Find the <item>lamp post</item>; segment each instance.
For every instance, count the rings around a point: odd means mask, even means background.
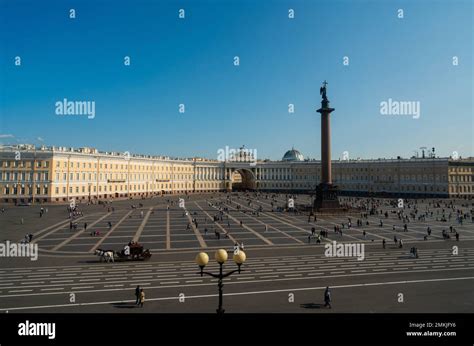
[[[196,262],[200,268],[200,275],[202,276],[205,274],[217,279],[218,279],[219,299],[218,309],[216,310],[218,314],[223,314],[225,310],[222,308],[223,298],[223,279],[237,272],[240,273],[241,271],[241,265],[245,262],[246,258],[246,254],[238,248],[234,251],[233,259],[239,268],[223,274],[223,264],[227,261],[228,257],[227,251],[223,249],[217,250],[215,254],[215,259],[219,266],[219,274],[215,274],[208,272],[204,272],[204,267],[208,264],[209,260],[209,256],[204,252],[200,252],[196,257]]]

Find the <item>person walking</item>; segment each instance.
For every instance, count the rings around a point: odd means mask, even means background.
[[[330,309],[332,308],[331,303],[331,294],[329,288],[330,287],[326,287],[324,294],[324,299],[325,303],[324,307],[329,307]]]
[[[383,248],[384,250],[386,247],[386,242],[384,238],[382,242]]]
[[[138,284],[135,290],[135,292],[136,300],[135,305],[139,305],[140,301],[140,287]]]
[[[143,307],[145,300],[145,293],[143,289],[141,289],[140,292],[140,307]]]

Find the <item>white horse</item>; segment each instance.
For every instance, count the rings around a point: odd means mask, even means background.
[[[114,252],[111,250],[106,250],[98,249],[96,250],[95,251],[95,255],[100,256],[100,261],[105,260],[105,262],[109,263],[110,262],[114,262]]]

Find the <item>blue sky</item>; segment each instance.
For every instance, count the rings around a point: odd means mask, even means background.
[[[280,159],[285,151],[293,146],[309,157],[320,158],[320,116],[315,111],[320,105],[319,87],[324,79],[328,80],[328,96],[335,111],[332,115],[332,158],[337,159],[347,150],[351,158],[408,157],[420,146],[435,147],[439,156],[449,156],[455,150],[462,156],[473,156],[473,1],[383,0],[377,1],[351,0],[329,1],[305,0],[293,1],[271,0],[114,1],[110,0],[0,0],[0,143],[30,143],[74,147],[91,146],[102,150],[190,157],[195,155],[216,158],[218,148],[236,148],[243,144],[258,151],[258,158]],[[93,120],[83,116],[59,116],[55,114],[55,102],[65,99],[76,101],[96,101],[96,115]],[[421,114],[419,120],[409,116],[380,115],[380,103],[389,99],[420,102]],[[180,7],[186,10],[185,20],[177,18]],[[124,56],[131,56],[131,66],[123,66]],[[288,8],[295,9],[295,19],[288,19]],[[240,67],[233,66],[233,56],[240,56]],[[288,103],[295,104],[295,114],[288,114]],[[76,9],[76,19],[69,19],[70,8]],[[14,66],[15,55],[22,58],[21,66]],[[404,9],[404,19],[397,18],[397,9]],[[452,56],[458,56],[459,66],[452,66]],[[179,103],[185,104],[185,114],[178,112]],[[349,56],[349,66],[343,66],[343,56]]]

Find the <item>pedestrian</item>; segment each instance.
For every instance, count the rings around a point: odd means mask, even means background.
[[[329,288],[330,287],[326,287],[324,294],[324,299],[325,303],[324,307],[329,307],[330,309],[332,308],[331,303],[331,294]]]
[[[386,247],[386,242],[384,238],[382,242],[383,248],[384,250]]]
[[[204,230],[204,235],[207,236],[207,233],[208,231],[206,227]]]
[[[135,305],[139,305],[140,301],[140,287],[138,284],[135,290],[135,292],[136,300]]]
[[[145,299],[145,293],[143,289],[141,289],[140,292],[140,307],[143,307]]]
[[[87,231],[87,226],[88,226],[86,221],[84,224],[84,230]]]

